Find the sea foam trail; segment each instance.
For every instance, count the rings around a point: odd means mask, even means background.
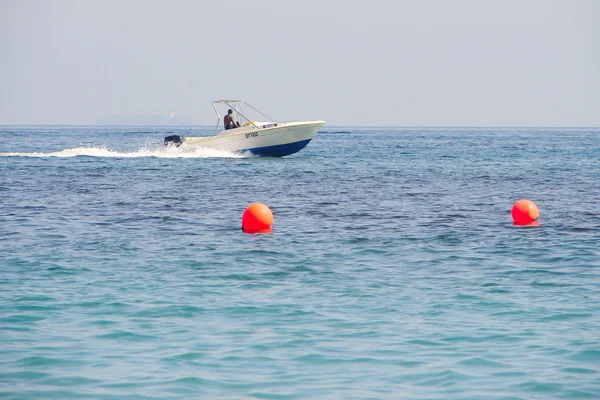
[[[125,152],[113,151],[106,147],[77,147],[79,148],[65,149],[60,151],[44,153],[45,152],[18,152],[0,153],[0,156],[9,157],[69,157],[84,156],[114,158],[138,158],[147,157],[170,158],[243,158],[249,156],[246,154],[237,153],[221,150],[202,148],[191,148],[181,147],[177,148],[169,147],[168,148],[162,147],[158,148],[144,147],[136,151],[130,152]]]

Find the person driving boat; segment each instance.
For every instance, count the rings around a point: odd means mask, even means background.
[[[241,126],[238,120],[234,122],[233,115],[233,110],[229,108],[228,113],[228,114],[224,116],[224,126],[225,130],[241,127]]]

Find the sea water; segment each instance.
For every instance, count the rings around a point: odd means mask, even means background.
[[[303,151],[285,158],[263,158],[211,150],[165,149],[161,140],[168,135],[210,135],[210,128],[70,127],[0,127],[0,397],[12,399],[187,399],[555,399],[600,398],[600,129],[351,128],[326,126]],[[263,202],[273,209],[273,233],[248,236],[240,231],[241,214],[251,202]],[[512,204],[523,197],[535,201],[541,213],[540,227],[514,227],[510,215]]]

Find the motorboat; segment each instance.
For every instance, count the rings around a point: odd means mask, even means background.
[[[184,137],[176,135],[167,136],[164,140],[165,146],[201,148],[207,148],[242,153],[247,152],[262,156],[280,157],[296,153],[305,147],[317,134],[320,127],[325,124],[325,121],[312,121],[278,122],[270,118],[243,100],[217,100],[212,102],[217,118],[217,124],[213,136],[197,137]],[[219,108],[231,109],[233,113],[233,120],[239,123],[234,128],[226,129],[220,129],[223,120],[219,113]],[[252,120],[251,116],[260,116]]]

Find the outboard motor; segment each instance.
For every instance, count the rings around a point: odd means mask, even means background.
[[[164,138],[164,146],[174,145],[177,147],[178,147],[182,144],[184,139],[180,136],[176,135],[172,135]]]

